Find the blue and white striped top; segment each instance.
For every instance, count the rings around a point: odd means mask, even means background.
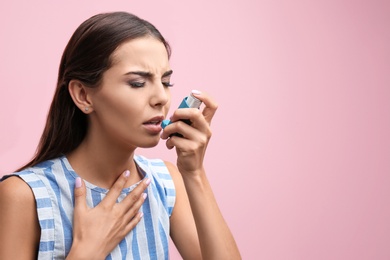
[[[35,197],[39,222],[41,229],[41,234],[38,257],[40,259],[65,259],[72,245],[72,228],[74,201],[74,186],[77,175],[68,162],[67,158],[65,156],[46,161],[35,166],[14,174],[20,176],[31,188]],[[173,181],[166,166],[162,160],[150,159],[140,156],[135,156],[134,159],[144,177],[150,178],[151,182],[146,191],[148,196],[140,210],[145,215],[136,226],[105,259],[169,259],[169,219],[174,206],[176,193]],[[99,204],[106,195],[108,191],[85,181],[87,189],[87,203],[90,208]],[[124,189],[117,202],[124,199],[138,184],[131,187]]]

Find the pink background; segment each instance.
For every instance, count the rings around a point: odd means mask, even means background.
[[[219,101],[220,107],[213,123],[214,135],[207,154],[206,168],[220,206],[236,238],[244,259],[318,259],[390,259],[390,12],[390,1],[283,0],[182,1],[36,1],[0,1],[0,175],[11,171],[25,162],[32,156],[39,139],[54,89],[60,56],[71,34],[82,21],[99,12],[122,10],[132,12],[154,23],[173,46],[172,66],[174,70],[173,109],[192,88],[207,91]],[[175,152],[166,150],[162,141],[156,149],[141,152],[148,156],[175,160]],[[181,259],[174,250],[171,259]]]

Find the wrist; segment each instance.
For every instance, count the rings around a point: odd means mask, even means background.
[[[180,167],[180,164],[178,164],[177,167],[179,171],[183,177],[184,178],[193,178],[197,179],[200,176],[202,176],[206,174],[203,166],[202,166],[198,168],[191,169],[187,169],[184,167]]]
[[[88,246],[83,246],[78,243],[74,241],[73,242],[73,243],[68,255],[67,254],[66,260],[92,260],[90,259],[99,260],[103,260],[106,258],[99,250],[93,249],[88,248]]]
[[[181,172],[182,177],[187,190],[188,191],[194,189],[197,191],[201,191],[209,187],[209,183],[205,173],[204,169],[198,169],[200,170],[193,171],[189,171]]]

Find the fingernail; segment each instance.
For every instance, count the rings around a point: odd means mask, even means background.
[[[80,177],[77,177],[75,181],[75,186],[76,188],[80,188],[82,185],[82,181]]]
[[[199,95],[201,94],[201,91],[197,90],[192,90],[192,94]]]
[[[142,194],[144,201],[147,197],[147,193],[144,193]]]
[[[139,216],[141,219],[144,215],[144,213],[142,212],[140,212]]]
[[[130,173],[129,169],[128,171],[127,169],[124,173],[124,175],[126,178],[129,177]]]
[[[145,184],[149,185],[151,181],[151,179],[147,178],[145,180]]]

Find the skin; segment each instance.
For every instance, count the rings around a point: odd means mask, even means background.
[[[205,108],[201,111],[197,109],[177,109],[171,117],[172,124],[166,127],[162,133],[152,131],[144,124],[152,118],[166,117],[170,103],[170,90],[169,85],[171,70],[164,44],[151,37],[145,37],[125,42],[113,54],[114,65],[104,73],[101,85],[98,89],[87,88],[80,81],[72,80],[69,85],[69,90],[76,106],[89,116],[90,127],[85,139],[74,151],[67,155],[70,164],[83,179],[102,187],[110,189],[109,193],[97,207],[89,208],[85,201],[85,184],[80,180],[80,186],[75,188],[75,199],[73,244],[67,259],[90,259],[91,255],[103,260],[134,226],[143,218],[138,212],[145,199],[143,194],[148,184],[148,179],[143,180],[120,204],[115,202],[123,187],[128,187],[142,179],[136,168],[133,158],[136,147],[154,147],[162,137],[166,141],[166,146],[170,149],[175,148],[178,156],[176,166],[171,163],[165,162],[175,183],[177,197],[174,209],[170,219],[172,239],[184,259],[241,259],[236,243],[218,207],[204,170],[203,161],[207,145],[211,137],[210,123],[217,109],[216,103],[205,93],[195,95],[204,102]],[[37,218],[34,197],[28,185],[17,177],[11,177],[0,184],[0,259],[36,259],[40,231]],[[192,122],[191,127],[179,120],[188,118]],[[184,137],[168,137],[175,132],[181,133]],[[20,212],[31,212],[31,214],[20,214]]]

